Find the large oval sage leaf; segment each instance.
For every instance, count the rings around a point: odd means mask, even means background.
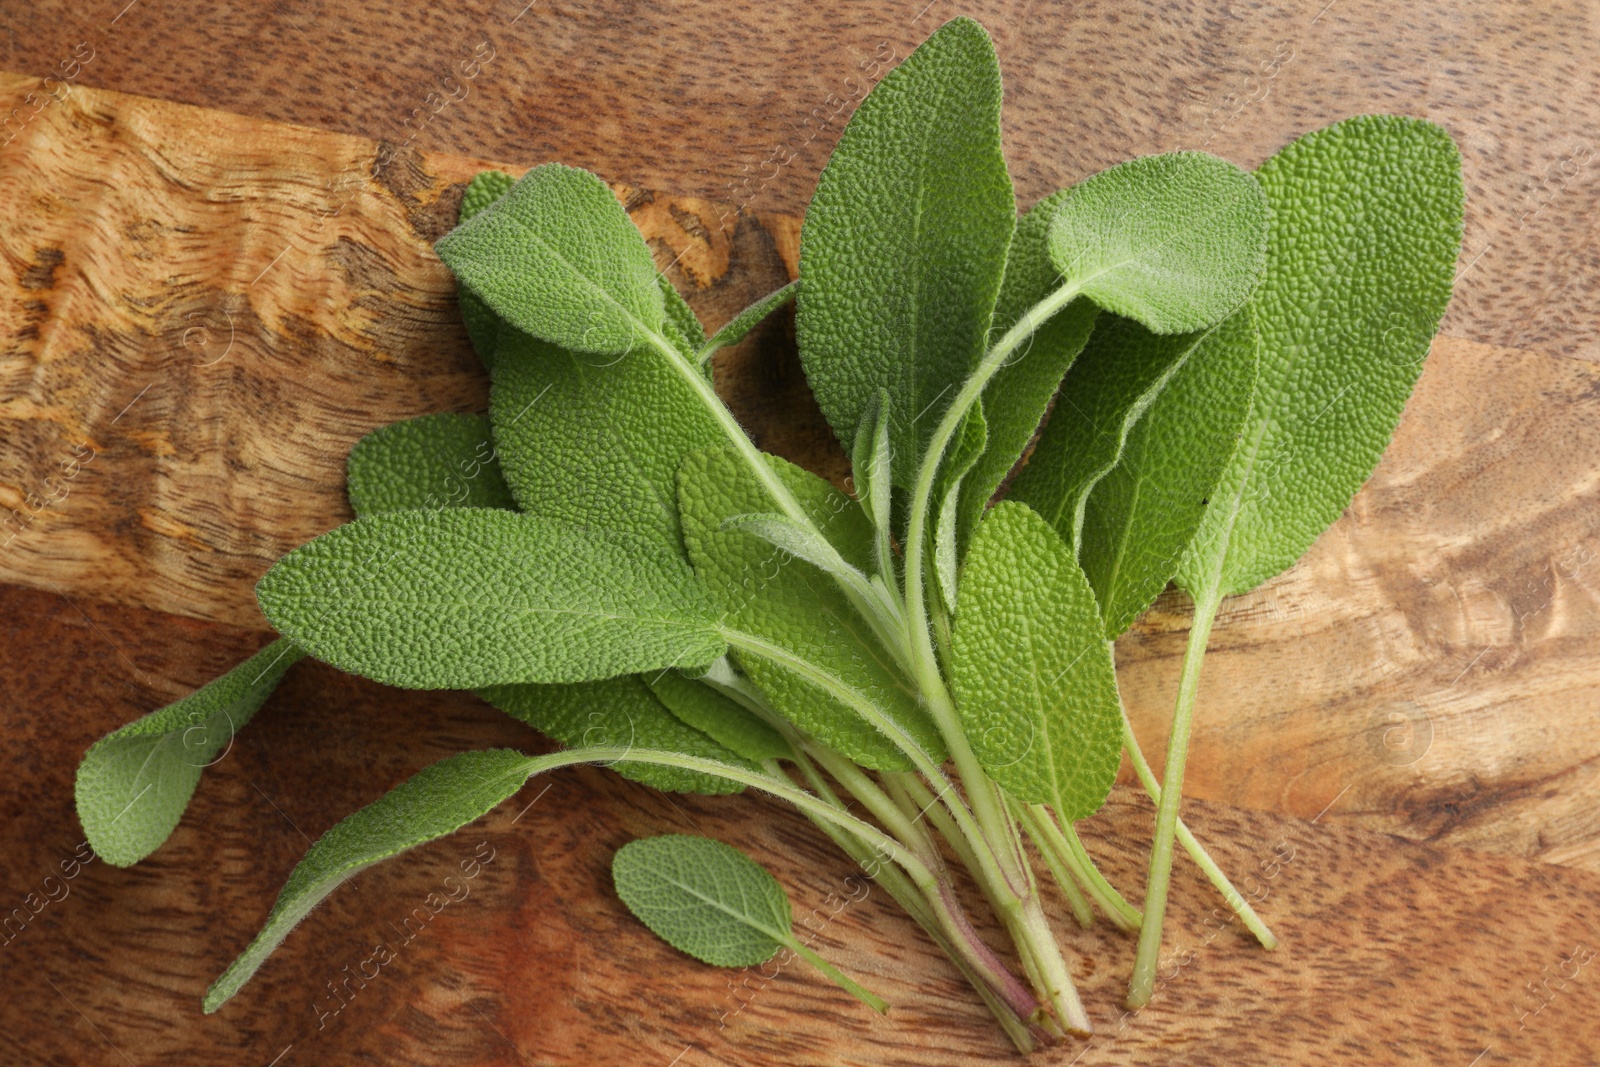
[[[531,169],[507,191],[437,242],[436,251],[458,279],[505,322],[534,336],[577,352],[620,355],[660,332],[666,309],[649,248],[615,196],[597,176],[583,170],[552,163]]]
[[[1458,151],[1446,131],[1427,121],[1382,115],[1356,117],[1300,138],[1264,163],[1257,175],[1274,214],[1266,272],[1251,302],[1260,336],[1259,381],[1242,437],[1178,574],[1179,584],[1191,592],[1244,593],[1293,564],[1340,514],[1379,460],[1398,423],[1450,296],[1463,224],[1463,194]]]
[[[796,328],[805,375],[839,440],[852,443],[864,413],[881,391],[889,393],[894,484],[910,488],[926,444],[946,407],[981,358],[1015,220],[1015,205],[1000,143],[1001,78],[992,42],[978,23],[964,17],[945,24],[877,85],[854,113],[820,179],[803,223]]]
[[[531,515],[481,508],[449,508],[383,513],[339,527],[284,556],[262,579],[256,592],[264,613],[285,636],[335,667],[391,684],[419,688],[472,688],[501,683],[585,681],[671,666],[704,667],[724,652],[711,602],[683,559],[657,543],[631,535],[585,529]]]
[[[1264,198],[1253,176],[1221,158],[1198,152],[1176,152],[1131,160],[1100,173],[1071,188],[1057,207],[1050,231],[1050,254],[1060,275],[1103,308],[1134,319],[1156,333],[1190,332],[1214,325],[1247,299],[1260,276],[1266,249],[1268,214]]]
[[[975,752],[988,775],[1019,801],[1049,804],[1063,820],[1078,820],[1093,814],[1104,801],[1114,781],[1122,749],[1121,714],[1113,666],[1092,590],[1067,546],[1043,519],[1021,504],[1003,500],[979,524],[962,569],[952,644],[952,673],[958,712]]]

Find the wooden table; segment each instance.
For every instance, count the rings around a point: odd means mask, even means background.
[[[307,841],[418,768],[461,748],[542,743],[471,697],[386,690],[304,663],[205,781],[173,841],[131,871],[91,862],[67,883],[43,881],[79,848],[70,787],[77,758],[95,737],[205,680],[266,640],[250,586],[277,554],[346,518],[341,467],[350,443],[372,427],[427,410],[481,410],[485,392],[429,241],[449,226],[461,182],[489,158],[516,168],[558,157],[609,177],[709,327],[794,271],[798,212],[870,73],[957,11],[952,5],[506,3],[387,13],[347,3],[206,6],[118,0],[102,9],[46,3],[5,16],[0,239],[0,506],[17,509],[0,553],[0,621],[6,640],[3,888],[21,913],[0,953],[11,987],[0,1011],[4,1063],[929,1063],[1011,1058],[956,978],[877,895],[831,914],[850,868],[803,823],[762,800],[670,798],[589,770],[561,774],[475,826],[343,888],[219,1016],[200,1016],[198,995],[251,934]],[[1387,1062],[1580,1064],[1600,1060],[1595,981],[1576,961],[1600,943],[1600,635],[1594,397],[1600,394],[1600,129],[1593,6],[1336,2],[1278,6],[975,3],[1006,64],[1008,154],[1023,203],[1135,153],[1199,146],[1251,166],[1297,133],[1361,110],[1398,110],[1442,121],[1462,145],[1470,204],[1457,295],[1396,442],[1366,490],[1297,568],[1224,608],[1208,661],[1186,811],[1233,870],[1254,874],[1286,948],[1268,957],[1208,919],[1214,901],[1183,867],[1157,1000],[1133,1018],[1116,1009],[1132,945],[1102,930],[1065,936],[1101,1036],[1040,1058],[1059,1063]],[[822,944],[898,1003],[879,1021],[807,974],[726,974],[695,965],[653,941],[619,906],[604,874],[611,850],[632,836],[702,830],[771,856],[803,916],[820,907]],[[837,478],[842,456],[814,410],[781,320],[718,362],[718,386],[763,446]],[[1149,751],[1159,752],[1187,611],[1171,593],[1118,648],[1124,690]],[[481,841],[496,855],[472,888],[338,1014],[328,988]],[[1150,808],[1124,791],[1092,825],[1113,877],[1137,886]]]

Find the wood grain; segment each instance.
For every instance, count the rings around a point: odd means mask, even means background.
[[[252,584],[277,556],[349,517],[343,494],[343,459],[357,437],[392,420],[436,410],[482,410],[487,383],[467,349],[449,281],[427,243],[447,227],[461,183],[484,163],[86,89],[44,112],[22,132],[30,166],[0,169],[0,197],[32,207],[0,221],[7,276],[0,298],[9,331],[0,364],[0,421],[7,443],[0,504],[13,509],[0,554],[0,580],[259,628]],[[1397,439],[1357,503],[1293,571],[1225,608],[1208,662],[1190,791],[1196,796],[1309,817],[1348,785],[1330,818],[1406,835],[1600,868],[1600,814],[1590,802],[1600,760],[1600,731],[1587,711],[1600,695],[1600,557],[1591,443],[1600,441],[1594,364],[1447,338],[1439,340]],[[711,328],[795,272],[796,222],[623,187],[617,191]],[[762,446],[841,480],[844,459],[810,397],[793,352],[790,318],[718,358],[718,386]],[[1170,596],[1119,647],[1129,707],[1153,757],[1161,753],[1188,608]],[[13,100],[31,83],[9,82]]]
[[[1391,111],[1427,117],[1446,125],[1463,149],[1469,197],[1465,274],[1447,324],[1449,332],[1497,345],[1600,358],[1600,166],[1600,66],[1593,57],[1600,12],[1590,0],[1388,3],[1383,0],[1082,0],[968,0],[959,4],[912,0],[768,0],[756,6],[683,0],[662,4],[501,0],[429,7],[376,8],[353,0],[277,0],[273,3],[102,0],[82,6],[47,0],[5,14],[0,66],[41,76],[61,71],[79,42],[94,49],[76,81],[451,153],[531,163],[560,159],[636,185],[769,211],[800,214],[852,109],[890,57],[902,57],[941,22],[960,13],[980,19],[995,37],[1006,76],[1006,152],[1024,204],[1130,156],[1194,146],[1253,167],[1293,137],[1353,113]]]
[[[542,745],[534,733],[467,695],[394,691],[303,662],[204,779],[183,825],[157,854],[131,870],[90,863],[64,882],[57,870],[82,840],[70,802],[75,758],[96,736],[253,651],[265,639],[255,631],[0,586],[0,637],[21,653],[0,702],[8,784],[0,793],[0,847],[7,857],[6,908],[27,909],[0,942],[0,965],[11,981],[0,1011],[7,1063],[301,1063],[725,1065],[1019,1063],[955,973],[880,893],[863,893],[848,861],[789,809],[755,797],[672,797],[591,768],[553,774],[468,829],[361,875],[320,906],[237,998],[212,1017],[199,1013],[200,993],[251,936],[308,840],[420,767],[466,747]],[[1193,801],[1185,813],[1284,939],[1270,956],[1226,921],[1190,864],[1178,864],[1162,981],[1150,1007],[1126,1018],[1119,1007],[1134,946],[1104,924],[1083,932],[1051,908],[1099,1036],[1034,1058],[1037,1063],[1215,1065],[1310,1062],[1336,1049],[1349,1062],[1459,1065],[1504,1063],[1591,1064],[1600,1045],[1600,981],[1589,958],[1600,945],[1600,874],[1400,841],[1385,835]],[[613,850],[636,835],[701,832],[752,850],[776,871],[820,950],[895,1004],[881,1019],[806,970],[718,971],[674,953],[637,924],[613,894],[606,870]],[[1152,809],[1121,790],[1084,831],[1111,878],[1128,889],[1139,884]],[[381,942],[394,958],[379,969],[370,960]],[[460,864],[493,855],[467,880]]]

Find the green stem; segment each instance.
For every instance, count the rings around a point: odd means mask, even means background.
[[[1060,854],[1066,864],[1077,876],[1087,891],[1114,925],[1127,932],[1139,929],[1141,922],[1141,913],[1130,905],[1103,875],[1087,852],[1071,823],[1064,821],[1059,824],[1044,806],[1035,806],[1031,811],[1051,847]]]
[[[908,890],[897,896],[893,887],[907,882],[900,868],[884,864],[881,855],[837,826],[812,819],[876,880],[882,881],[913,918],[917,919],[981,994],[1021,1051],[1031,1050],[1033,1038],[1022,1020],[1032,1016],[1038,1003],[979,936],[964,915],[942,870],[936,885],[921,884],[913,887],[921,892],[921,900]],[[843,811],[843,804],[804,754],[798,754],[795,762],[819,797]]]
[[[792,933],[786,938],[781,939],[786,948],[800,956],[842,988],[881,1014],[887,1014],[890,1005],[880,997],[861,986],[819,955],[804,945]]]
[[[612,746],[565,750],[527,759],[528,777],[552,770],[579,764],[625,762],[674,767],[741,783],[787,801],[806,813],[830,821],[879,849],[883,855],[897,863],[916,881],[936,886],[934,874],[922,860],[877,827],[798,788],[789,779],[712,760],[668,751]]]
[[[1268,951],[1275,949],[1278,943],[1276,937],[1246,899],[1237,890],[1209,853],[1198,841],[1180,817],[1176,826],[1176,839],[1204,873],[1246,927]],[[1127,713],[1123,708],[1122,713],[1124,741],[1136,773],[1150,798],[1159,805],[1161,798],[1161,788],[1140,748]]]
[[[1094,916],[1092,907],[1079,885],[1079,876],[1075,876],[1066,860],[1067,852],[1055,847],[1047,838],[1044,830],[1039,824],[1039,815],[1030,807],[1017,804],[1024,825],[1050,870],[1059,889],[1066,898],[1076,920],[1080,926],[1087,928],[1092,925]]]
[[[1144,916],[1126,1005],[1131,1009],[1143,1008],[1153,995],[1156,970],[1159,960],[1163,922],[1170,879],[1173,846],[1182,791],[1184,771],[1200,674],[1212,626],[1221,601],[1221,592],[1216,586],[1197,593],[1192,626],[1182,667],[1165,764],[1165,778],[1159,802],[1146,891]]]

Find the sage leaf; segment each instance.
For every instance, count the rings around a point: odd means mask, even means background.
[[[1045,521],[1023,505],[1007,500],[993,507],[979,524],[963,566],[952,643],[952,675],[958,711],[965,731],[984,770],[1013,797],[1023,802],[1049,804],[1064,821],[1086,818],[1100,808],[1114,782],[1122,750],[1121,713],[1113,666],[1093,592],[1068,547]]]
[[[708,360],[716,351],[739,343],[757,326],[784,305],[795,299],[799,286],[799,281],[793,281],[759,299],[741,311],[714,334],[709,341],[703,340],[699,352],[699,359]]]
[[[638,534],[681,553],[675,474],[686,454],[724,442],[723,432],[682,374],[661,353],[645,348],[620,357],[598,357],[570,352],[515,331],[502,335],[490,398],[490,416],[499,457],[509,486],[523,511],[576,524]]]
[[[226,754],[237,731],[249,722],[278,684],[286,670],[305,654],[286,639],[278,639],[239,665],[176,702],[144,716],[103,737],[88,750],[78,768],[75,786],[77,812],[93,851],[114,866],[130,866],[151,853],[169,837],[189,803],[204,768]]]
[[[1092,301],[1082,296],[1045,321],[1034,333],[1026,348],[1000,368],[983,392],[987,437],[985,449],[964,479],[958,523],[959,546],[965,546],[979,517],[1034,438],[1065,375],[1089,339],[1100,308]],[[1050,257],[1049,234],[1055,210],[1070,190],[1061,190],[1042,200],[1020,218],[1010,247],[990,335],[999,336],[1020,321],[1025,313],[1063,283]]]
[[[894,483],[910,489],[921,457],[942,413],[983,354],[1015,217],[1015,203],[1000,146],[1001,77],[992,42],[978,23],[961,17],[944,25],[878,83],[855,111],[821,177],[802,226],[796,328],[804,371],[818,401],[840,441],[852,441],[865,411],[882,390],[889,395]]]
[[[435,250],[462,283],[508,324],[533,336],[576,352],[619,356],[659,333],[666,310],[650,251],[620,203],[601,179],[586,171],[551,162],[528,171],[511,189],[436,242]]]
[[[482,363],[491,370],[501,324],[499,317],[476,295],[457,281],[458,300],[470,340]],[[459,211],[458,221],[463,222],[477,214],[508,191],[515,182],[511,175],[501,171],[487,170],[476,174],[464,191]]]
[[[703,962],[722,967],[749,967],[768,961],[783,947],[806,959],[843,988],[879,1012],[887,1011],[887,1004],[827,964],[794,936],[791,904],[783,888],[769,872],[736,848],[708,838],[682,835],[666,835],[629,841],[613,857],[612,872],[617,894],[636,917],[671,946]]]
[[[338,668],[399,687],[464,689],[514,682],[576,682],[671,666],[705,666],[724,652],[711,601],[682,559],[657,544],[633,535],[585,529],[535,516],[479,507],[382,513],[344,525],[289,553],[269,570],[257,587],[258,601],[270,621],[290,640]]]
[[[259,934],[207,991],[203,1006],[207,1015],[216,1011],[252,977],[263,962],[305,916],[343,882],[375,863],[423,843],[445,836],[487,813],[522,788],[532,769],[529,758],[510,749],[468,751],[426,768],[374,802],[342,820],[319,839],[292,872]]]
[[[1272,235],[1264,277],[1251,302],[1260,336],[1260,378],[1241,439],[1178,573],[1178,584],[1192,593],[1232,594],[1248,591],[1294,563],[1339,515],[1376,465],[1391,438],[1448,303],[1463,230],[1463,192],[1458,151],[1446,131],[1428,121],[1372,114],[1349,119],[1296,140],[1263,164],[1257,175],[1273,211]]]
[[[1236,447],[1253,395],[1257,370],[1257,334],[1249,305],[1200,338],[1129,432],[1117,463],[1088,494],[1077,557],[1096,595],[1108,640],[1119,636],[1153,602],[1174,575],[1204,515],[1207,503]],[[1150,347],[1162,347],[1170,339],[1146,333],[1142,341]],[[1143,328],[1129,322],[1129,333],[1137,335]]]
[[[832,578],[801,558],[792,557],[750,533],[723,529],[724,519],[767,507],[769,496],[733,449],[717,448],[686,457],[678,479],[685,544],[698,576],[719,600],[725,625],[767,640],[822,669],[866,697],[938,761],[946,755],[938,732],[867,622],[854,609]],[[892,741],[840,700],[785,668],[755,655],[738,655],[738,664],[784,718],[832,749],[873,770],[910,770],[914,765]],[[818,528],[848,564],[860,570],[871,555],[872,531],[860,506],[813,474],[770,455],[768,460]]]
[[[1009,489],[1007,498],[1024,504],[1044,518],[1077,553],[1090,491],[1115,466],[1135,425],[1210,331],[1176,335],[1155,335],[1131,319],[1103,314],[1086,347],[1066,377],[1032,455]]]
[[[558,685],[521,684],[484,687],[476,692],[487,702],[569,748],[617,748],[675,752],[760,771],[758,766],[671,713],[638,675]],[[742,786],[728,779],[667,766],[618,760],[610,765],[622,776],[665,791],[716,795],[742,792]]]
[[[487,416],[445,413],[422,416],[380,428],[357,441],[347,461],[347,494],[356,516],[414,508],[436,508],[449,506],[515,509],[515,503],[498,464]]]
[[[1072,187],[1056,208],[1049,236],[1050,256],[1062,277],[1103,308],[1139,321],[1155,333],[1187,333],[1211,326],[1235,310],[1249,296],[1261,273],[1267,241],[1268,211],[1256,179],[1233,164],[1202,152],[1176,152],[1128,160]]]
[[[759,764],[770,760],[788,758],[793,754],[781,734],[746,708],[722,693],[677,671],[663,671],[641,676],[659,701],[682,722],[705,734],[743,758]]]

